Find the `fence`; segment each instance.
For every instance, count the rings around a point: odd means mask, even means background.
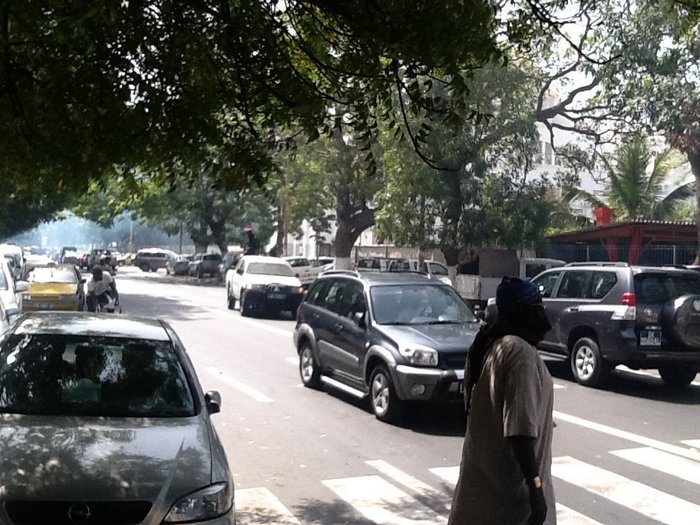
[[[693,263],[697,250],[697,245],[649,245],[642,248],[638,264],[643,265],[688,265]],[[565,260],[567,262],[582,262],[605,261],[609,260],[608,252],[605,246],[601,244],[595,245],[573,244],[553,244],[545,247],[542,254],[547,257]],[[628,261],[631,248],[630,245],[619,244],[617,250],[618,254],[617,261]]]

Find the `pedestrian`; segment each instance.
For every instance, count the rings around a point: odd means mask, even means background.
[[[259,251],[259,244],[254,232],[251,227],[245,227],[244,231],[246,238],[245,248],[244,251],[244,255],[257,255]]]
[[[553,385],[551,377],[535,346],[551,328],[544,309],[539,291],[531,282],[512,277],[504,277],[497,289],[496,298],[498,313],[494,323],[481,329],[472,344],[465,369],[465,405],[467,413],[467,426],[458,481],[456,487],[448,525],[527,525],[556,524],[555,500],[551,477],[551,449],[553,425]]]

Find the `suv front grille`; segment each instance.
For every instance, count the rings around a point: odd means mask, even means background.
[[[440,358],[440,367],[446,369],[464,369],[466,361],[466,353],[456,353],[454,354],[441,354],[439,360]]]
[[[84,502],[68,501],[10,501],[5,504],[5,511],[15,525],[75,525],[75,523],[81,523],[85,525],[96,525],[137,524],[143,522],[151,508],[152,504],[148,501],[88,501]]]

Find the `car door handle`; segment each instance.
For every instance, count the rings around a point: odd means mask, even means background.
[[[571,307],[567,309],[569,310],[567,311],[572,312],[577,312],[579,311],[579,307]]]
[[[334,327],[336,331],[342,331],[344,328],[342,324],[338,323],[336,323]]]

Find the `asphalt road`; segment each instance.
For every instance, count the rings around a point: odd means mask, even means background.
[[[238,311],[227,310],[224,287],[211,280],[206,283],[123,268],[117,277],[124,313],[163,318],[173,325],[190,354],[204,388],[220,390],[223,400],[222,412],[213,419],[226,448],[236,484],[238,524],[446,524],[459,462],[465,424],[460,405],[417,408],[400,427],[381,423],[368,410],[367,403],[332,390],[316,391],[304,388],[299,378],[292,338],[292,318],[242,318]],[[581,387],[572,380],[563,362],[547,361],[555,382],[554,481],[558,504],[557,515],[560,524],[700,524],[700,375],[689,389],[670,391],[655,374],[618,371],[604,390]]]

